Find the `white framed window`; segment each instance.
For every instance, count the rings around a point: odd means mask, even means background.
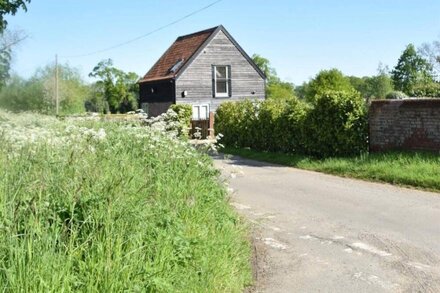
[[[209,119],[209,104],[202,104],[200,105],[193,105],[192,110],[192,120],[205,120]]]
[[[231,68],[230,66],[220,65],[214,65],[212,66],[213,74],[213,96],[216,97],[223,98],[232,96],[231,95]]]

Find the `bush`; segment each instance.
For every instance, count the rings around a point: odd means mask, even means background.
[[[314,106],[307,114],[304,123],[302,139],[303,138],[305,146],[305,152],[320,157],[352,155],[357,154],[367,150],[368,143],[367,142],[367,116],[366,105],[358,92],[333,91],[329,91],[316,99]]]
[[[183,125],[189,127],[192,116],[192,106],[189,104],[174,104],[169,108],[172,110],[177,114],[179,122]]]
[[[249,147],[256,150],[265,151],[290,153],[295,152],[309,154],[320,157],[357,154],[367,149],[367,113],[364,101],[360,97],[359,93],[355,91],[340,92],[331,91],[317,97],[313,105],[311,106],[297,99],[281,100],[267,100],[260,102],[245,101],[241,102],[228,102],[221,105],[216,114],[216,131],[224,135],[222,143],[226,145],[240,148]]]
[[[440,83],[434,82],[428,84],[416,86],[411,90],[410,95],[414,97],[423,97],[440,98]]]
[[[392,91],[387,94],[385,98],[388,99],[403,99],[409,97],[406,94],[400,91]]]

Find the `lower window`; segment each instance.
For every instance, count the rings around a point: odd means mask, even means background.
[[[192,112],[192,119],[195,120],[204,120],[209,119],[209,105],[207,104],[203,104],[205,105],[193,105]]]

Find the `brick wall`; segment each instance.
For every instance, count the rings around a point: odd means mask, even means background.
[[[370,151],[399,150],[440,150],[440,99],[407,99],[403,100],[383,100],[373,101],[370,107],[369,114],[369,129]]]

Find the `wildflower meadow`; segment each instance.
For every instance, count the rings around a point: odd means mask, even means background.
[[[62,119],[31,113],[17,114],[0,111],[0,292],[123,292],[240,292],[251,281],[250,250],[244,225],[229,206],[225,189],[209,156],[196,150],[186,141],[177,137],[174,127],[164,119],[144,124],[141,120],[112,122],[104,121],[99,117],[66,118]]]

